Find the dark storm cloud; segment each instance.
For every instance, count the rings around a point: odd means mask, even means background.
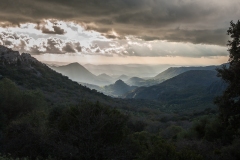
[[[225,47],[221,47],[214,45],[205,45],[197,44],[197,45],[189,43],[164,42],[158,41],[159,42],[149,43],[135,43],[131,44],[126,47],[125,54],[125,55],[132,56],[138,56],[142,57],[146,56],[146,52],[149,57],[177,57],[175,56],[188,57],[197,58],[204,57],[225,56],[227,55],[227,51],[226,51]]]
[[[60,35],[65,33],[64,29],[61,29],[61,28],[57,26],[53,26],[53,28],[52,26],[53,30],[49,30],[48,28],[42,28],[42,33],[51,34],[60,34]]]
[[[39,49],[34,53],[40,54],[46,53],[59,54],[72,53],[76,53],[81,52],[81,48],[80,42],[68,41],[64,41],[60,39],[56,38],[49,38],[44,41],[43,42],[43,43],[39,45]],[[35,52],[31,52],[33,53]]]
[[[67,42],[63,48],[61,49],[64,51],[68,53],[75,53],[83,51],[82,50],[82,48],[79,42],[75,43]]]
[[[60,24],[57,24],[59,23],[55,21],[57,20],[52,20],[50,21],[43,21],[39,23],[38,24],[35,28],[42,31],[42,33],[49,34],[55,34],[62,35],[66,33],[67,32],[63,29],[62,29]]]
[[[44,19],[48,19],[53,18],[68,21],[72,21],[85,25],[86,30],[95,30],[100,32],[108,38],[116,38],[116,35],[109,35],[108,33],[113,29],[122,37],[128,35],[132,35],[143,38],[147,40],[154,40],[159,39],[164,40],[197,43],[224,45],[227,38],[226,31],[231,20],[238,20],[240,13],[240,0],[211,0],[213,1],[205,0],[66,0],[7,0],[0,0],[0,17],[1,21],[12,22],[10,23],[17,24],[27,22],[40,22]],[[44,30],[43,33],[56,34],[63,34],[65,31],[56,25],[52,30]]]
[[[226,29],[217,29],[215,30],[177,30],[169,31],[169,33],[163,36],[162,39],[166,39],[170,41],[181,42],[190,42],[196,44],[215,44],[225,46],[227,43],[228,38],[226,33]]]
[[[39,38],[35,39],[25,34],[21,34],[5,31],[7,32],[0,32],[0,44],[21,52],[25,52],[33,54],[46,54],[44,53],[58,54],[75,53],[85,55],[94,55],[113,56],[115,55],[122,56],[157,57],[175,56],[188,57],[192,57],[197,58],[202,57],[227,56],[227,51],[226,47],[222,47],[214,45],[206,45],[187,43],[181,43],[161,41],[155,41],[149,42],[134,38],[124,39],[118,39],[110,41],[100,41],[102,40],[93,41],[90,45],[82,46],[80,42],[75,40],[66,40],[58,38],[59,37]]]

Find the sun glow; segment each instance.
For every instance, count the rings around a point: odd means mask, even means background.
[[[94,24],[76,23],[68,21],[62,21],[54,19],[44,19],[39,24],[29,23],[23,23],[18,26],[0,27],[0,43],[21,52],[27,52],[33,55],[40,60],[45,61],[66,62],[68,63],[77,61],[81,63],[108,64],[165,64],[190,65],[201,65],[220,64],[226,62],[227,51],[226,47],[214,45],[208,45],[177,42],[170,42],[163,40],[146,41],[134,36],[126,36],[125,38],[121,39],[119,34],[113,29],[105,34],[97,32],[98,31],[89,30],[89,26],[91,28],[98,27]]]

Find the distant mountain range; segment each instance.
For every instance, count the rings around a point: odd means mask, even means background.
[[[85,67],[77,63],[73,63],[68,65],[57,67],[51,67],[55,70],[67,76],[71,79],[76,81],[85,86],[98,91],[107,95],[114,97],[121,97],[139,99],[145,99],[157,101],[164,103],[171,106],[190,107],[193,102],[204,103],[213,105],[212,101],[215,96],[220,94],[225,87],[214,74],[216,74],[215,70],[217,66],[195,67],[171,67],[154,77],[149,79],[145,79],[137,77],[130,77],[126,75],[114,76],[110,76],[104,73],[97,76],[88,71]]]
[[[139,86],[150,86],[158,84],[162,82],[162,81],[157,80],[150,78],[152,79],[145,79],[137,77],[133,77],[127,80],[126,81],[127,84],[129,85],[141,87]]]
[[[108,82],[113,83],[114,82],[114,78],[104,73],[101,74],[97,76],[97,77],[102,80]]]
[[[137,88],[131,86],[135,83],[141,84],[144,79],[137,77],[129,78],[126,85],[123,80],[118,80],[113,84],[102,87],[91,85],[92,90],[77,83],[51,69],[46,65],[38,61],[29,54],[25,53],[20,54],[17,52],[0,45],[0,79],[6,78],[10,79],[23,89],[40,90],[44,95],[49,103],[53,104],[57,103],[62,105],[76,103],[81,103],[82,100],[94,101],[94,102],[98,101],[115,106],[121,105],[126,106],[143,107],[156,108],[169,111],[178,110],[191,109],[195,108],[201,109],[214,106],[213,101],[214,97],[222,93],[226,86],[216,75],[215,66],[205,67],[186,67],[170,68],[158,75],[158,77],[166,80],[159,84],[147,87],[141,87]],[[96,76],[78,63],[75,63],[60,67],[55,68],[66,74],[70,77],[77,80],[82,79],[86,83],[100,81],[106,81],[111,76],[104,74]],[[105,94],[121,98],[123,94],[126,99],[114,99],[104,95]],[[103,94],[96,91],[97,90],[102,90]],[[111,81],[113,81],[115,77],[112,77]]]
[[[217,66],[207,66],[203,67],[171,67],[155,76],[156,77],[151,78],[153,79],[161,81],[164,81],[171,78],[176,76],[182,73],[192,70],[215,70]]]
[[[79,83],[82,84],[84,86],[88,87],[88,88],[97,90],[97,91],[105,94],[106,95],[114,97],[122,97],[130,91],[131,91],[137,88],[136,86],[131,86],[127,85],[124,81],[120,80],[117,80],[116,82],[110,85],[107,85],[103,87],[100,87],[98,86],[85,83]]]
[[[104,92],[105,94],[117,97],[121,97],[122,96],[128,92],[133,90],[137,88],[136,86],[131,86],[127,85],[124,81],[120,80],[117,80],[114,84],[110,85],[104,87],[105,92]]]
[[[66,76],[67,76],[74,81],[78,82],[83,84],[83,83],[91,85],[103,86],[112,84],[116,81],[118,80],[127,81],[130,77],[124,74],[118,75],[111,75],[113,76],[108,75],[105,73],[103,73],[97,76],[92,73],[89,71],[83,66],[78,63],[69,63],[71,64],[60,66],[49,66],[49,67],[58,72]],[[139,82],[135,83],[132,81],[133,84],[139,84],[137,83]],[[146,83],[145,81],[144,79],[144,83]]]
[[[145,79],[144,79],[137,77],[133,77],[129,79],[125,82],[130,85],[141,86],[145,83]]]
[[[213,70],[190,70],[178,75],[163,82],[157,85],[152,86],[148,87],[141,87],[126,95],[125,98],[142,99],[146,99],[159,101],[163,103],[167,106],[176,107],[187,108],[193,106],[197,107],[198,106],[200,107],[213,106],[213,100],[216,96],[221,94],[226,87],[226,84],[222,82],[222,80],[216,76],[217,72]]]
[[[77,104],[86,99],[93,102],[99,101],[102,102],[106,102],[106,98],[110,104],[112,99],[102,94],[92,90],[86,87],[84,87],[75,82],[74,82],[67,77],[62,75],[51,69],[46,65],[40,62],[34,58],[29,54],[25,53],[20,54],[18,51],[14,51],[10,49],[0,45],[0,74],[2,78],[7,78],[11,80],[17,84],[21,89],[25,89],[38,90],[42,92],[49,103],[54,104],[59,104],[63,105],[68,104],[73,104],[73,103]],[[75,64],[68,67],[74,67],[75,65],[79,67],[79,65]]]
[[[102,86],[113,84],[118,79],[122,80],[127,84],[131,86],[139,86],[137,87],[144,86],[149,86],[158,84],[166,80],[178,75],[187,71],[194,70],[215,70],[216,66],[198,67],[171,67],[152,78],[143,78],[145,79],[138,77],[131,77],[124,74],[120,75],[111,75],[111,76],[105,73],[103,73],[97,76],[92,73],[87,69],[83,66],[78,63],[72,63],[67,65],[61,66],[50,66],[51,68],[60,73],[67,76],[71,79],[75,81],[80,83],[84,83],[93,85]],[[127,65],[125,68],[127,68],[130,66],[135,69],[140,65]],[[124,66],[119,67],[118,65],[117,65],[113,67],[113,68],[118,69],[123,69],[124,67]],[[128,70],[126,70],[121,73],[125,73],[129,71]],[[88,67],[94,65],[87,65]],[[112,68],[108,68],[108,69],[112,69]],[[103,67],[104,65],[100,66]]]
[[[78,63],[73,63],[66,65],[57,67],[55,66],[50,66],[50,68],[51,68],[58,72],[63,74],[63,75],[67,76],[74,81],[79,82],[91,84],[102,86],[103,85],[111,84],[113,81],[111,77],[106,75],[107,74],[103,75],[97,76],[93,74],[84,67]]]
[[[160,65],[153,65],[135,64],[125,64],[121,65],[111,64],[97,65],[89,64],[85,64],[84,67],[94,74],[97,75],[104,73],[109,75],[111,76],[116,75],[120,75],[124,74],[130,78],[133,77],[152,77],[166,69],[175,65],[164,65],[166,64]]]

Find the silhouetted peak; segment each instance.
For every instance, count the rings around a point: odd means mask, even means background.
[[[0,53],[1,57],[13,57],[11,58],[16,57],[20,56],[19,52],[17,51],[13,51],[13,50],[2,45],[0,45]]]
[[[16,64],[21,65],[19,64],[24,64],[24,65],[34,62],[39,63],[41,62],[39,62],[29,54],[27,53],[22,53],[20,56],[20,53],[4,46],[0,45],[0,60],[3,65],[11,64],[15,65]]]
[[[125,82],[120,79],[118,80],[113,84],[118,85],[127,85],[124,83]]]
[[[86,68],[82,66],[82,65],[77,62],[73,62],[75,63],[71,63],[67,65],[63,66],[60,67],[64,67],[71,68],[74,69],[72,68],[77,69],[86,70]]]
[[[4,53],[11,51],[13,51],[13,50],[2,45],[0,45],[0,52],[1,54]]]
[[[68,64],[68,66],[82,66],[77,62],[72,63]]]

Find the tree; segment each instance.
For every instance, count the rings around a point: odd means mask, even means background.
[[[240,127],[240,21],[238,20],[236,24],[232,21],[230,22],[230,26],[227,32],[228,36],[229,34],[231,38],[227,43],[229,54],[229,64],[228,68],[225,64],[222,68],[217,69],[218,73],[218,76],[222,78],[228,85],[228,86],[224,92],[223,95],[218,97],[215,102],[219,107],[220,113],[220,117],[224,125],[224,126],[229,127],[235,130],[235,131],[239,129]]]
[[[82,102],[81,105],[68,107],[69,108],[55,108],[50,112],[48,125],[49,127],[49,135],[53,153],[52,156],[61,159],[112,159],[113,157],[120,156],[118,151],[123,140],[125,136],[126,128],[126,124],[128,120],[128,116],[124,115],[117,110],[104,105],[98,103],[94,104],[89,102]]]

